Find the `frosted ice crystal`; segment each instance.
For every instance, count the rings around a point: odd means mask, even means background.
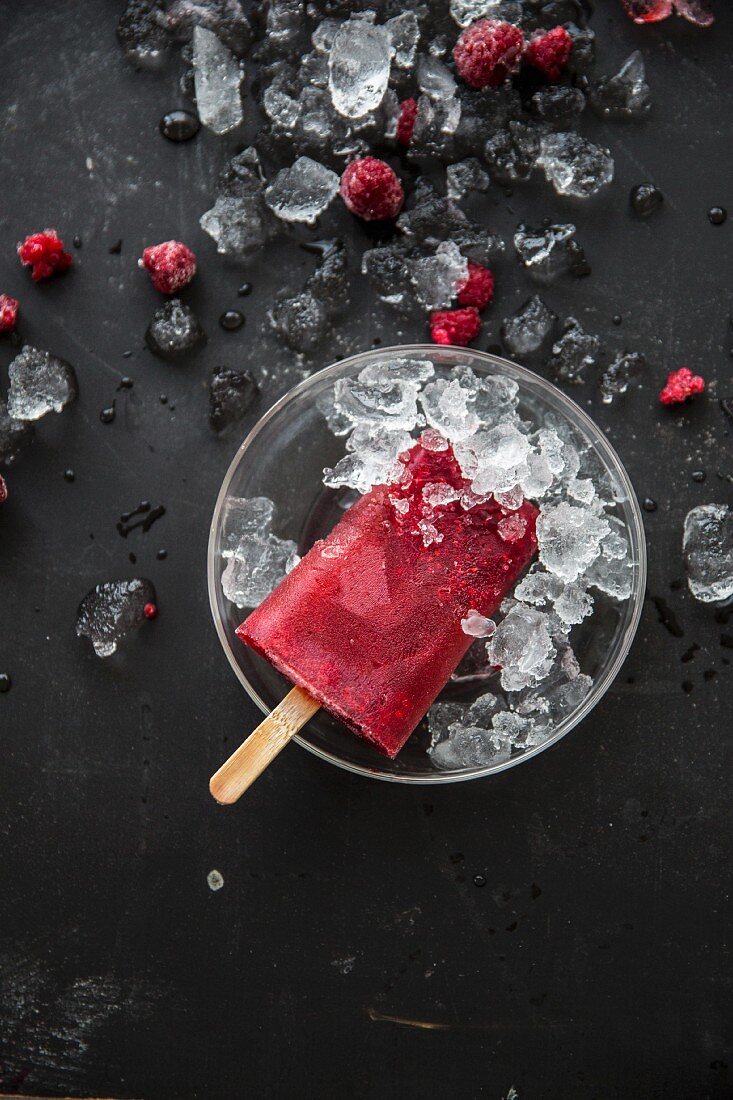
[[[60,412],[77,397],[78,388],[75,370],[67,361],[29,345],[25,345],[9,365],[10,388],[7,403],[7,414],[14,421],[36,421],[50,412]],[[19,439],[19,431],[10,424],[6,428],[8,438]]]
[[[237,127],[243,121],[240,85],[242,76],[238,60],[213,32],[198,25],[193,29],[193,63],[197,110],[202,123],[217,134],[222,135]]]
[[[715,602],[728,599],[733,595],[733,513],[727,505],[712,503],[698,506],[689,511],[685,519],[683,537],[683,553],[689,588],[694,597],[703,602]]]
[[[339,188],[339,178],[334,172],[308,157],[300,156],[290,168],[283,168],[264,192],[265,200],[270,209],[282,221],[312,225],[331,203]]]
[[[224,546],[222,555],[226,561],[221,580],[224,596],[239,608],[256,607],[298,562],[297,547],[293,541],[278,538],[271,532],[271,524],[274,513],[274,504],[266,498],[253,498],[249,500],[240,498],[229,502],[224,521]]]
[[[329,89],[334,106],[338,112],[350,119],[358,119],[377,108],[382,101],[388,85],[392,52],[392,43],[389,31],[384,27],[376,26],[364,19],[353,18],[344,22],[335,34],[329,57]]]

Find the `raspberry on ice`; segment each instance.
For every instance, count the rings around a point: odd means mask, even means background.
[[[483,309],[492,301],[494,292],[494,277],[492,271],[484,266],[468,261],[468,277],[458,290],[457,301],[461,307],[475,307],[479,310]]]
[[[466,346],[478,335],[481,325],[478,309],[474,306],[469,306],[465,308],[433,312],[430,316],[430,322],[431,338],[434,343],[443,345]]]
[[[160,293],[173,294],[188,284],[196,273],[196,256],[182,241],[170,240],[153,246],[145,247],[139,264],[149,272],[154,286]]]
[[[7,483],[2,475],[0,475],[0,504],[4,503],[8,499],[8,494]]]
[[[5,294],[0,294],[0,333],[13,331],[16,325],[19,303],[17,300]]]
[[[22,242],[17,245],[17,252],[22,264],[31,267],[31,276],[34,281],[41,281],[47,279],[56,272],[66,271],[72,264],[72,256],[63,250],[63,244],[55,229],[47,229],[42,232],[30,235]]]
[[[416,99],[412,98],[408,98],[401,102],[399,112],[396,129],[396,139],[398,143],[404,146],[408,146],[411,140],[414,127],[418,111],[418,105]]]
[[[571,36],[563,26],[557,26],[549,31],[534,38],[528,43],[524,55],[526,62],[544,74],[550,82],[554,82],[558,80],[569,59],[573,44]]]
[[[399,179],[391,167],[382,160],[368,156],[350,163],[342,174],[340,185],[340,195],[350,212],[368,221],[384,220],[396,218],[404,202],[404,192]]]
[[[689,368],[682,367],[668,375],[666,384],[659,394],[659,400],[664,405],[681,404],[691,397],[704,391],[705,387],[705,380],[700,376],[694,375]]]
[[[487,19],[482,19],[468,26],[461,34],[453,50],[453,56],[458,73],[465,82],[474,88],[497,87],[519,70],[524,46],[524,37],[521,29],[508,23]]]

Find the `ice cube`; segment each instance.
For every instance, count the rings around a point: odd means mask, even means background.
[[[650,89],[645,79],[645,68],[642,54],[637,50],[629,56],[615,76],[603,78],[591,87],[590,98],[591,104],[596,112],[603,117],[620,118],[638,118],[648,113],[651,103]]]
[[[164,357],[174,357],[185,353],[194,349],[206,341],[206,334],[192,310],[177,298],[172,298],[165,302],[155,313],[145,333],[146,344],[154,353]]]
[[[218,135],[226,134],[241,124],[243,119],[240,86],[242,75],[239,62],[228,47],[211,31],[197,24],[193,32],[193,59],[195,92],[198,113],[202,123]]]
[[[584,577],[588,585],[597,588],[617,600],[625,600],[629,598],[633,590],[634,564],[630,557],[610,557],[606,550],[607,540],[603,541],[601,554],[585,571]]]
[[[366,276],[382,302],[407,313],[414,304],[408,259],[409,252],[400,243],[387,245],[364,251],[362,258],[362,273]]]
[[[9,467],[15,462],[23,451],[29,446],[33,439],[35,429],[31,421],[18,419],[10,416],[5,402],[0,399],[0,466]]]
[[[581,89],[563,85],[550,84],[540,89],[531,97],[531,109],[539,120],[560,129],[565,130],[574,125],[585,107],[587,101]]]
[[[430,751],[449,736],[449,731],[452,724],[461,721],[466,709],[462,703],[439,702],[432,705],[427,716],[430,739]]]
[[[501,685],[506,690],[515,691],[537,682],[548,672],[556,652],[552,640],[548,615],[518,602],[512,607],[498,626],[487,647],[488,656],[491,663],[501,668]]]
[[[575,581],[598,556],[602,539],[610,532],[610,526],[606,518],[595,514],[587,509],[563,501],[556,505],[545,506],[541,511],[536,524],[540,561],[552,573],[567,582]]]
[[[209,403],[209,424],[215,432],[221,433],[241,420],[251,408],[259,394],[259,388],[250,371],[238,371],[223,367],[216,367],[212,373],[209,388],[210,392]]]
[[[553,604],[563,591],[563,583],[558,577],[546,572],[535,571],[526,575],[515,588],[514,594],[517,600],[539,607],[548,607]]]
[[[588,274],[589,269],[583,250],[574,237],[577,228],[572,224],[555,224],[536,229],[520,223],[514,235],[514,246],[520,261],[531,278],[540,283],[549,284],[566,274],[577,276]]]
[[[497,525],[497,531],[500,536],[505,542],[512,543],[516,542],[525,535],[527,527],[527,521],[523,516],[517,515],[504,517]],[[497,494],[497,499],[503,494]]]
[[[459,27],[463,28],[480,19],[487,18],[496,18],[499,10],[506,6],[502,0],[450,0],[450,14]]]
[[[479,419],[475,411],[471,393],[463,387],[458,379],[447,380],[442,378],[426,385],[419,399],[428,424],[447,438],[454,441],[466,439],[476,431],[479,425]]]
[[[622,395],[626,392],[631,381],[642,373],[646,365],[646,360],[642,354],[634,352],[630,353],[625,352],[616,356],[601,378],[600,388],[604,404],[610,404],[616,396]]]
[[[332,171],[308,157],[300,156],[290,168],[283,168],[265,190],[265,201],[274,214],[283,221],[291,223],[303,223],[312,225],[331,203],[339,188],[339,177]]]
[[[139,69],[156,70],[162,66],[169,43],[166,27],[167,18],[162,0],[129,0],[117,24],[117,37],[127,59]]]
[[[256,607],[298,562],[297,547],[293,541],[278,538],[269,530],[275,506],[266,498],[254,498],[250,500],[239,498],[230,503],[230,509],[225,516],[226,541],[223,556],[227,562],[221,577],[222,590],[226,598],[240,608]]]
[[[7,401],[7,414],[16,421],[35,421],[52,411],[59,413],[78,396],[78,385],[74,368],[67,361],[25,344],[9,366],[10,388]]]
[[[455,78],[445,64],[437,58],[427,54],[421,54],[418,60],[417,69],[418,85],[422,93],[432,100],[448,100],[454,98],[457,90]]]
[[[535,719],[530,716],[524,716],[512,712],[507,711],[497,714],[493,721],[493,728],[495,736],[501,744],[505,745],[507,749],[524,749],[533,747],[544,739],[543,735],[538,738],[534,738],[535,728]]]
[[[418,424],[417,391],[413,383],[397,377],[385,377],[373,382],[365,382],[358,380],[342,378],[335,383],[335,406],[356,424],[381,424],[391,429],[397,428],[409,431]]]
[[[468,724],[488,730],[492,728],[493,719],[498,714],[507,710],[507,705],[504,697],[493,692],[486,692],[475,699],[466,712]]]
[[[559,617],[564,628],[579,624],[585,618],[592,613],[594,603],[593,598],[588,592],[583,578],[564,586],[554,602],[554,610]],[[595,564],[603,559],[599,557]]]
[[[387,20],[384,27],[389,36],[392,50],[394,63],[399,69],[410,70],[414,64],[420,36],[419,22],[416,13],[407,9],[399,15]]]
[[[431,508],[443,507],[460,499],[460,493],[454,488],[445,482],[438,482],[434,483],[428,483],[423,486],[422,493],[422,497],[426,504]]]
[[[465,617],[461,619],[461,628],[464,633],[475,638],[488,638],[492,636],[496,629],[496,624],[493,620],[482,615],[474,609],[469,609]]]
[[[573,383],[580,383],[584,381],[584,371],[595,366],[600,347],[598,338],[586,332],[575,318],[569,317],[565,323],[563,335],[552,347],[552,354],[548,362],[548,366],[557,380]]]
[[[486,192],[490,184],[490,178],[478,159],[473,156],[449,165],[446,170],[447,195],[450,200],[459,201],[466,197],[471,191]]]
[[[104,658],[110,656],[117,650],[119,642],[131,631],[140,627],[146,620],[144,609],[146,604],[156,604],[156,594],[153,584],[147,579],[138,578],[131,580],[108,581],[97,585],[82,600],[77,611],[76,632],[79,637],[89,637],[97,656]]]
[[[463,467],[464,457],[468,458],[467,477],[471,462],[471,451],[475,464],[471,484],[472,491],[480,496],[497,492],[507,492],[521,482],[527,468],[526,464],[530,449],[529,440],[513,423],[502,422],[487,430],[482,430],[464,443],[458,443],[455,448],[457,456]]]
[[[440,243],[432,256],[427,256],[415,261],[412,267],[411,277],[417,300],[426,310],[433,310],[449,308],[461,285],[468,280],[468,262],[454,243],[450,241]]]
[[[525,301],[514,314],[506,318],[501,328],[501,338],[508,353],[521,362],[540,356],[549,346],[556,328],[558,319],[556,314],[537,294]]]
[[[364,494],[375,484],[390,484],[404,475],[404,467],[398,460],[398,456],[409,449],[414,442],[406,431],[392,429],[381,424],[359,424],[353,431],[346,443],[347,453],[333,469],[324,469],[324,484],[333,488],[348,487]]]
[[[729,599],[733,594],[733,513],[728,505],[712,503],[698,506],[689,511],[684,521],[683,553],[689,588],[694,597],[703,602],[715,602]]]
[[[526,180],[530,177],[540,151],[540,138],[541,130],[534,124],[515,121],[510,121],[506,129],[500,130],[490,137],[484,148],[484,155],[492,179],[504,185],[509,185]]]
[[[334,107],[339,113],[348,118],[357,119],[376,109],[382,101],[389,81],[392,46],[390,34],[385,27],[375,25],[363,19],[351,18],[342,24],[335,36],[329,57],[329,89]]]
[[[412,133],[408,154],[410,160],[420,162],[424,161],[429,162],[436,157],[444,161],[453,158],[454,136],[461,119],[461,102],[456,96],[440,99],[432,99],[426,95],[421,95],[418,99],[418,108]]]
[[[440,770],[464,770],[474,768],[480,768],[503,762],[509,758],[511,750],[496,734],[478,727],[466,726],[454,724],[448,738],[429,750],[432,761]]]
[[[328,312],[324,304],[309,291],[304,291],[296,295],[283,297],[276,301],[269,315],[270,322],[274,330],[287,345],[296,351],[307,353],[313,350],[325,337],[329,330]]]
[[[252,146],[232,159],[222,175],[220,192],[212,208],[201,216],[200,225],[216,242],[218,252],[228,258],[246,262],[260,251],[273,233],[274,220],[264,201],[263,177],[257,152]]]
[[[390,383],[396,380],[409,383],[419,390],[423,383],[433,378],[435,373],[434,365],[428,360],[399,358],[383,360],[370,364],[359,372],[358,378],[360,382],[369,383]],[[443,446],[434,449],[445,449],[447,445],[443,439]]]
[[[548,181],[552,183],[558,194],[580,198],[590,197],[612,181],[614,173],[614,163],[608,151],[573,132],[546,133],[542,138],[537,165],[542,168]]]
[[[330,316],[337,314],[349,302],[349,287],[347,253],[342,242],[335,240],[329,242],[316,269],[306,280],[305,289],[321,302]]]

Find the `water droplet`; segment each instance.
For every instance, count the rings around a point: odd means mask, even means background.
[[[75,235],[73,239],[73,245],[76,249],[80,249],[82,247],[83,243],[82,239],[79,235]]]
[[[622,316],[616,313],[612,318],[612,323],[616,326],[620,326],[623,320]]]
[[[691,473],[691,477],[693,481],[697,483],[703,483],[706,479],[706,472],[703,470],[696,470]]]
[[[165,560],[168,554],[167,550],[162,548],[157,551],[156,556],[158,560]]]
[[[122,239],[119,239],[111,245],[108,250],[110,254],[120,254],[122,250]]]
[[[10,675],[6,673],[0,673],[0,693],[5,693],[9,691],[12,685],[12,681]]]
[[[486,885],[487,881],[485,877],[479,874],[474,876],[473,881],[475,886],[479,887],[483,887]]]
[[[169,112],[162,117],[159,124],[159,128],[161,135],[173,142],[183,142],[192,139],[198,132],[200,128],[200,120],[194,113],[182,109],[178,109]]]
[[[253,289],[253,285],[249,282],[245,282],[239,287],[238,292],[238,296],[245,297],[251,294]]]
[[[118,388],[120,390],[125,390],[133,388],[134,383],[132,378],[125,376],[123,376],[120,380]]]
[[[713,206],[708,212],[709,221],[714,225],[721,225],[727,220],[727,212],[725,208],[718,206]]]
[[[71,483],[75,481],[75,472],[71,469],[66,469],[63,473],[63,477],[67,482]]]
[[[99,415],[100,421],[105,424],[109,424],[114,421],[116,413],[115,406],[115,402],[113,401],[112,405],[102,410]]]
[[[222,328],[228,331],[235,331],[241,328],[245,322],[245,317],[239,310],[227,310],[219,317],[219,323]]]
[[[658,506],[656,501],[649,497],[645,497],[643,501],[643,507],[646,512],[651,513],[656,511]]]

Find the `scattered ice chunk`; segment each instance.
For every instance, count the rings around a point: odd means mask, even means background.
[[[471,475],[471,489],[479,496],[499,492],[506,492],[522,481],[527,469],[527,458],[530,452],[530,444],[528,438],[513,423],[501,422],[493,428],[482,430],[469,440],[456,444],[456,454],[462,466],[466,463],[466,477]]]
[[[538,607],[549,607],[560,595],[563,590],[563,583],[559,578],[549,573],[536,571],[528,573],[517,585],[514,592],[516,599]]]
[[[565,85],[549,84],[536,92],[531,98],[531,107],[533,112],[539,120],[553,126],[566,130],[575,125],[586,104],[585,96],[580,89]]]
[[[222,433],[242,419],[254,404],[259,394],[259,387],[250,371],[239,371],[223,367],[216,367],[212,373],[209,386],[209,422],[212,429],[218,433]]]
[[[478,159],[474,157],[470,157],[447,166],[446,173],[447,195],[450,200],[459,201],[466,197],[471,191],[485,192],[490,184],[490,178]]]
[[[388,484],[394,482],[404,475],[404,466],[398,460],[399,455],[410,448],[414,441],[406,431],[391,429],[380,424],[360,424],[353,431],[346,443],[347,453],[333,469],[327,468],[324,472],[324,483],[332,488],[349,487],[363,494],[376,484]]]
[[[247,261],[257,254],[267,242],[273,231],[273,218],[264,201],[262,172],[257,151],[250,146],[232,159],[222,175],[220,192],[212,208],[203,214],[200,219],[201,226],[217,244],[217,251],[228,258],[240,261]]]
[[[514,543],[523,537],[526,533],[527,523],[526,519],[520,515],[507,516],[500,520],[497,526],[497,530],[503,541],[510,543]]]
[[[455,722],[460,722],[466,709],[462,703],[439,702],[432,705],[427,716],[429,730],[431,742],[431,749],[448,737],[451,725]]]
[[[589,585],[598,589],[618,600],[625,600],[630,597],[633,589],[634,563],[630,557],[611,557],[605,549],[606,540],[603,541],[601,555],[589,566],[584,575],[585,580]]]
[[[505,6],[501,0],[450,0],[450,14],[459,27],[463,28],[480,19],[487,18],[496,18],[498,10]]]
[[[220,872],[216,869],[212,869],[207,876],[207,885],[212,892],[216,892],[224,886],[224,879]]]
[[[496,629],[496,624],[493,620],[482,615],[474,609],[470,609],[467,613],[465,617],[461,619],[461,628],[464,633],[472,637],[479,638],[488,638],[492,636]]]
[[[334,397],[333,386],[319,393],[316,399],[316,405],[326,420],[330,430],[336,437],[349,435],[353,427],[353,421],[336,408]]]
[[[164,357],[174,357],[192,350],[206,341],[206,334],[192,310],[177,298],[172,298],[157,309],[145,333],[145,340],[149,348],[155,353]]]
[[[540,151],[540,130],[535,124],[516,121],[510,121],[506,129],[499,130],[487,140],[484,150],[484,154],[492,179],[504,185],[509,185],[526,180],[530,177]]]
[[[583,249],[574,238],[576,227],[571,224],[556,224],[536,229],[520,224],[514,235],[514,246],[520,261],[532,279],[539,283],[550,284],[566,273],[577,277],[589,273],[589,269]]]
[[[434,100],[448,100],[454,98],[457,90],[456,81],[451,72],[443,62],[429,54],[421,54],[418,60],[417,69],[418,86],[423,94]]]
[[[240,86],[242,75],[239,63],[229,48],[211,31],[197,24],[193,32],[193,64],[197,111],[202,123],[217,134],[223,135],[240,125],[243,119]]]
[[[421,518],[417,523],[417,527],[422,537],[423,544],[426,548],[434,544],[438,544],[443,541],[444,536],[430,519],[426,518]]]
[[[14,418],[9,414],[6,403],[0,399],[0,466],[8,467],[12,465],[33,440],[34,432],[34,427],[31,421]]]
[[[391,57],[393,48],[389,32],[384,26],[376,26],[364,19],[352,18],[343,23],[335,35],[329,58],[329,89],[334,107],[339,113],[348,118],[357,119],[376,109],[382,101],[389,81]]]
[[[594,603],[593,598],[588,592],[582,578],[564,586],[554,603],[554,609],[566,629],[571,626],[579,624],[586,617],[592,613]],[[597,562],[603,559],[599,557]]]
[[[382,360],[368,365],[359,372],[358,381],[365,383],[390,383],[397,380],[411,384],[417,389],[425,382],[433,378],[435,373],[434,365],[428,360],[397,358],[398,359]]]
[[[600,385],[603,403],[608,404],[612,403],[614,397],[625,394],[631,381],[642,373],[646,365],[646,360],[642,354],[634,352],[630,353],[626,352],[616,356],[602,376]]]
[[[488,644],[487,651],[490,661],[501,669],[501,685],[506,690],[515,691],[540,681],[549,670],[556,652],[551,637],[548,615],[518,602],[509,611],[500,623]]]
[[[432,508],[442,507],[460,500],[460,493],[453,487],[445,482],[426,483],[422,490],[422,499]]]
[[[514,748],[530,748],[544,740],[544,735],[540,736],[536,741],[533,735],[535,728],[535,719],[504,710],[495,716],[493,723],[493,727],[496,738],[510,750]]]
[[[407,261],[407,252],[403,246],[398,243],[367,250],[362,255],[362,273],[366,276],[382,302],[406,312],[413,303],[411,282]]]
[[[540,561],[551,572],[566,582],[571,582],[577,579],[598,556],[602,539],[610,532],[608,519],[597,515],[585,508],[564,502],[555,505],[545,506],[541,511],[536,524]]]
[[[335,385],[335,402],[337,409],[350,418],[354,424],[381,424],[392,429],[396,428],[409,431],[418,424],[417,389],[413,383],[399,378],[385,377],[374,382],[364,382],[358,379],[340,378]]]
[[[276,216],[286,222],[313,225],[318,217],[324,212],[338,192],[339,186],[339,177],[334,172],[308,157],[300,156],[290,168],[283,168],[264,192],[266,203]]]
[[[638,118],[648,113],[651,103],[650,89],[645,79],[645,68],[642,54],[637,50],[628,57],[616,75],[604,78],[591,87],[590,98],[591,104],[596,112],[603,117],[618,118]]]
[[[131,580],[111,581],[98,584],[82,600],[77,611],[76,632],[79,637],[89,637],[97,656],[104,658],[112,655],[125,635],[141,626],[146,620],[144,609],[146,604],[156,602],[155,588],[149,580],[141,578]]]
[[[52,411],[59,413],[78,396],[78,386],[75,370],[67,361],[26,344],[9,365],[10,388],[7,401],[7,413],[14,421],[35,421]],[[6,429],[8,437],[13,436],[17,442],[19,437],[18,432],[10,424]]]
[[[439,243],[434,255],[424,257],[415,261],[412,268],[411,276],[417,300],[425,309],[432,310],[449,308],[460,287],[468,279],[468,262],[454,243],[449,241]]]
[[[304,291],[296,295],[283,297],[276,301],[269,315],[270,322],[273,328],[285,343],[294,350],[301,352],[310,352],[324,339],[329,330],[328,313],[324,304],[309,291]]]
[[[410,70],[414,64],[420,37],[420,30],[418,18],[414,11],[406,10],[399,15],[387,20],[384,27],[389,37],[393,54],[393,62],[399,69]]]
[[[447,450],[449,446],[448,440],[439,432],[433,428],[427,428],[422,433],[420,437],[420,442],[424,449],[428,451],[437,453]]]
[[[466,439],[476,431],[479,425],[479,418],[475,411],[472,395],[463,387],[458,379],[446,380],[441,378],[425,386],[419,398],[428,424],[447,438],[454,441]]]
[[[345,247],[340,240],[329,241],[316,269],[306,280],[305,289],[314,295],[324,306],[330,317],[336,314],[349,302],[348,260]]]
[[[507,711],[507,706],[504,696],[491,692],[486,692],[476,698],[466,712],[470,724],[489,730],[492,728],[493,721],[497,714]]]
[[[556,314],[538,295],[534,295],[522,304],[513,315],[505,319],[501,329],[501,338],[509,354],[521,362],[540,356],[548,348],[556,328],[558,319]]]
[[[548,181],[552,183],[558,194],[580,198],[590,197],[612,181],[614,173],[614,163],[608,151],[573,132],[546,133],[542,138],[540,152],[537,163],[543,170]]]
[[[499,491],[494,494],[497,502],[502,508],[513,511],[519,510],[524,500],[524,494],[520,485],[517,484],[507,491],[503,492]],[[512,531],[511,526],[505,528],[508,532]],[[522,534],[525,528],[526,527],[522,527]],[[513,541],[510,537],[507,541]]]
[[[432,99],[426,95],[420,95],[418,99],[418,107],[408,153],[409,158],[414,161],[431,161],[437,158],[442,160],[453,159],[453,139],[461,119],[461,101],[455,96],[442,99]]]
[[[573,383],[580,383],[584,381],[584,371],[595,366],[600,347],[598,338],[586,332],[575,318],[570,317],[566,320],[563,334],[552,348],[552,354],[548,362],[548,366],[557,380]]]
[[[715,602],[729,599],[733,594],[733,513],[728,505],[712,503],[694,507],[687,515],[684,522],[683,545],[683,554],[690,591],[695,598],[703,602]]]
[[[255,498],[248,500],[238,498],[230,503],[230,509],[225,516],[225,549],[223,553],[226,563],[221,580],[224,596],[239,608],[256,607],[298,562],[297,547],[294,542],[277,537],[269,530],[275,506],[265,498]]]
[[[433,763],[442,770],[461,770],[484,767],[503,762],[509,758],[511,750],[496,734],[478,727],[464,726],[455,726],[448,739],[436,745],[429,751]]]

